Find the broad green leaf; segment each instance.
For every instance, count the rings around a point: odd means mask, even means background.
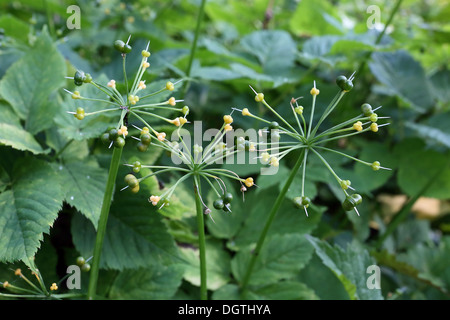
[[[295,74],[294,70],[295,57],[297,53],[297,48],[295,43],[289,33],[281,30],[263,30],[254,32],[242,38],[240,44],[243,49],[250,54],[256,56],[263,69],[263,73],[271,76],[276,86],[288,81]]]
[[[29,151],[35,154],[39,154],[45,152],[40,145],[30,133],[22,128],[17,126],[4,123],[0,123],[0,143],[9,146],[13,147],[15,149],[23,151]]]
[[[370,274],[367,273],[368,267],[375,264],[374,260],[370,257],[368,252],[359,245],[353,243],[347,245],[346,250],[337,245],[332,246],[325,241],[307,235],[306,237],[314,247],[316,254],[320,257],[322,261],[335,275],[342,283],[351,299],[370,300],[376,300],[383,299],[381,293],[381,289],[369,289],[366,283]]]
[[[446,133],[439,129],[429,126],[421,124],[410,122],[406,122],[405,125],[409,128],[416,132],[419,137],[424,138],[422,139],[428,142],[430,145],[432,140],[436,145],[441,145],[446,147],[446,148],[450,149],[450,134]]]
[[[395,147],[394,153],[398,160],[398,169],[397,182],[401,189],[410,196],[416,195],[431,179],[435,179],[422,196],[434,197],[441,199],[447,199],[450,188],[450,168],[448,164],[448,153],[440,153],[434,150],[427,149],[424,142],[418,139],[406,139]]]
[[[0,194],[0,260],[8,262],[19,260],[23,260],[27,265],[31,266],[33,257],[40,246],[44,233],[49,233],[49,230],[57,216],[62,204],[64,196],[55,172],[49,164],[32,158],[25,158],[17,162],[11,177],[13,182],[11,188]]]
[[[122,270],[128,268],[139,268],[161,263],[169,263],[178,259],[178,252],[173,240],[162,220],[161,216],[148,201],[147,191],[143,187],[138,194],[133,194],[126,190],[115,193],[109,216],[102,254],[101,267],[107,269]],[[88,257],[92,255],[95,241],[95,231],[92,223],[81,215],[75,215],[72,221],[72,235],[75,246],[82,255]]]
[[[246,299],[253,300],[314,300],[319,299],[313,290],[309,288],[304,284],[297,281],[287,280],[288,281],[283,281],[256,288],[249,288],[249,289],[246,295]],[[220,288],[213,293],[212,298],[214,300],[241,300],[240,290],[238,286],[234,284],[228,284]],[[264,306],[261,310],[261,314],[263,314]]]
[[[238,215],[242,215],[246,217],[243,223],[242,227],[236,235],[228,244],[233,250],[238,250],[246,246],[256,243],[278,194],[278,186],[274,186],[258,192],[251,192],[247,191],[246,197],[246,201],[238,206],[234,206],[233,214]],[[315,229],[321,218],[322,214],[322,209],[315,206],[309,206],[308,211],[309,217],[307,217],[304,211],[295,207],[290,199],[285,198],[269,230],[268,235],[293,233],[302,234],[310,232]]]
[[[257,299],[268,300],[317,300],[318,298],[314,291],[306,286],[305,284],[295,281],[290,280],[286,280],[265,286],[252,290]]]
[[[318,256],[314,253],[311,259],[308,263],[299,273],[295,279],[306,285],[308,287],[314,289],[314,293],[322,300],[348,300],[349,297],[343,285],[330,269],[326,266],[323,263]]]
[[[369,64],[371,70],[375,77],[392,92],[418,110],[423,111],[427,110],[433,103],[428,80],[422,67],[406,50],[399,50],[394,52],[377,52],[372,54],[372,60]]]
[[[171,265],[167,266],[161,265],[156,265],[145,268],[141,268],[137,270],[126,270],[120,273],[115,280],[111,288],[109,299],[126,300],[164,300],[171,299],[175,293],[181,282],[183,274],[183,267],[180,265]]]
[[[250,285],[266,285],[274,283],[279,280],[284,279],[288,279],[296,275],[306,264],[311,258],[313,251],[312,247],[302,234],[291,233],[293,234],[276,235],[266,240],[257,259],[251,276],[249,282]],[[238,252],[231,262],[232,270],[234,276],[239,282],[242,281],[252,254],[250,248]]]
[[[223,248],[221,243],[216,241],[208,240],[206,243],[206,258],[207,280],[207,286],[209,290],[215,290],[226,284],[230,281],[230,256]],[[187,262],[185,268],[184,279],[195,286],[200,286],[200,271],[199,252],[197,248],[187,247],[181,247],[180,250],[182,258]]]
[[[57,50],[47,32],[45,30],[37,39],[33,48],[29,50],[26,54],[12,65],[7,71],[0,83],[0,94],[12,107],[19,117],[25,121],[25,129],[32,134],[37,133],[53,125],[53,116],[56,114],[58,107],[54,100],[55,98],[54,93],[64,82],[64,78],[66,70],[64,60]]]
[[[340,22],[338,19],[337,11],[330,2],[323,0],[318,1],[316,0],[302,0],[298,5],[290,21],[290,30],[296,34],[307,35],[309,36],[314,35],[337,34],[341,34],[344,32]]]
[[[77,160],[54,166],[58,174],[65,197],[65,201],[80,211],[84,216],[90,220],[96,229],[100,215],[107,178],[107,170],[101,169],[95,161],[88,161]]]
[[[30,30],[30,25],[24,22],[9,14],[5,14],[0,17],[0,28],[4,30],[5,35],[21,41],[25,43],[28,42],[28,37]]]

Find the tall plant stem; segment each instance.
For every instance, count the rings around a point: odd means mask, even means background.
[[[206,1],[207,0],[202,0],[201,3],[199,10],[194,38],[191,49],[190,54],[188,65],[186,72],[186,78],[188,78],[189,79],[191,72],[193,61],[197,47],[198,38],[200,33],[200,29],[204,14],[204,9]],[[184,82],[184,93],[186,93],[188,89],[189,81]]]
[[[95,243],[94,251],[90,273],[90,276],[87,296],[90,301],[95,298],[97,286],[99,270],[101,254],[107,223],[111,202],[112,196],[120,162],[122,152],[122,148],[118,148],[114,147],[112,155],[108,177],[100,215]]]
[[[292,182],[300,167],[303,162],[305,152],[303,149],[300,155],[283,187],[276,200],[269,214],[268,218],[262,231],[260,235],[257,243],[249,263],[241,284],[241,294],[243,297],[246,293],[247,288],[254,266],[257,259],[259,255],[269,229],[279,209]]]
[[[200,262],[200,277],[201,281],[200,288],[200,296],[201,300],[207,300],[207,273],[206,269],[205,238],[204,226],[203,207],[200,192],[200,180],[198,176],[194,176],[194,185],[196,204],[197,217],[198,235],[199,250]]]

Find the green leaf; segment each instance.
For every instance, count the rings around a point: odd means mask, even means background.
[[[210,240],[206,242],[206,250],[207,286],[209,290],[215,290],[226,284],[230,281],[230,257],[228,253],[224,251],[220,242]],[[188,263],[185,267],[184,279],[192,284],[196,286],[200,286],[200,274],[199,269],[200,265],[199,258],[199,252],[197,248],[189,247],[180,247],[181,255]]]
[[[12,65],[7,71],[0,83],[0,94],[4,99],[10,103],[14,110],[21,119],[25,120],[25,129],[32,134],[37,133],[53,125],[53,118],[57,111],[58,107],[54,100],[54,93],[64,82],[64,78],[66,71],[64,60],[54,45],[48,33],[45,30],[37,39],[33,48],[29,50],[26,54]]]
[[[29,158],[17,161],[11,178],[13,182],[10,189],[0,194],[0,261],[11,262],[17,260],[23,260],[27,265],[31,266],[33,257],[40,246],[44,233],[48,233],[51,226],[56,218],[61,207],[64,196],[60,186],[59,181],[56,177],[56,173],[50,165],[45,162]]]
[[[298,5],[290,21],[290,28],[293,33],[311,36],[311,35],[340,34],[344,33],[340,22],[338,20],[338,16],[335,9],[332,4],[324,0],[316,1],[318,0],[302,0]]]
[[[99,167],[96,161],[82,160],[77,160],[54,166],[57,171],[65,197],[65,201],[80,211],[84,216],[90,220],[96,229],[100,215],[107,177],[107,171]]]
[[[367,251],[355,243],[350,244],[344,249],[336,245],[332,247],[329,243],[307,235],[306,237],[314,247],[316,254],[320,257],[322,261],[335,275],[342,283],[350,298],[351,299],[374,300],[384,299],[381,294],[381,289],[369,289],[366,283],[369,276],[367,273],[367,268],[375,264],[374,260],[370,257]]]
[[[296,45],[289,33],[282,30],[264,30],[260,31],[256,31],[242,38],[240,44],[243,49],[250,54],[256,56],[263,69],[263,73],[271,76],[276,86],[288,81],[293,77],[293,71],[297,49]]]
[[[13,147],[15,149],[23,151],[29,151],[35,154],[45,153],[40,145],[31,134],[23,129],[23,128],[5,123],[0,123],[0,143],[9,146]]]
[[[138,194],[132,194],[127,190],[115,193],[109,216],[102,254],[101,267],[107,269],[122,270],[126,268],[136,268],[145,267],[160,263],[170,263],[178,259],[178,251],[171,236],[157,211],[148,201],[146,188],[142,188]],[[91,222],[80,215],[75,215],[72,221],[72,235],[75,246],[82,255],[87,257],[92,256],[96,234]]]
[[[434,150],[427,149],[424,142],[418,139],[407,139],[395,147],[394,153],[398,160],[398,171],[397,180],[400,187],[404,192],[411,196],[415,195],[436,175],[438,175],[424,193],[423,196],[433,197],[441,199],[447,199],[450,188],[450,168],[448,164],[448,153],[440,153]]]
[[[268,285],[282,279],[288,279],[296,275],[306,264],[311,258],[313,251],[312,247],[302,234],[294,234],[276,235],[267,239],[258,256],[251,276],[249,282],[250,285]],[[240,283],[244,275],[252,254],[250,248],[238,252],[231,262],[233,275]]]
[[[113,284],[108,298],[120,300],[160,300],[171,299],[181,283],[184,269],[181,265],[171,265],[167,266],[161,265],[155,265],[147,268],[143,268],[136,270],[125,270],[118,275]]]
[[[406,122],[405,125],[406,127],[411,129],[420,137],[429,144],[433,141],[437,145],[441,145],[446,147],[450,149],[450,134],[444,132],[440,129],[421,124],[410,122]],[[441,115],[444,116],[446,115]]]
[[[372,72],[379,81],[387,87],[389,91],[393,93],[411,105],[419,111],[423,111],[429,108],[433,103],[428,80],[422,67],[406,50],[399,50],[394,52],[377,52],[372,54],[372,60],[369,65]]]
[[[258,192],[247,192],[246,197],[246,201],[238,206],[234,206],[232,215],[241,215],[245,217],[242,227],[233,239],[229,241],[228,245],[234,250],[238,250],[246,246],[256,243],[259,235],[267,218],[268,211],[273,205],[279,192],[276,185]],[[315,229],[321,218],[322,214],[322,209],[311,205],[308,209],[309,218],[304,211],[299,209],[294,206],[291,200],[285,199],[274,220],[268,232],[268,236],[278,234],[296,233],[301,234],[307,233]]]
[[[309,288],[304,284],[297,281],[289,280],[287,281],[283,281],[256,288],[251,288],[249,289],[246,297],[250,300],[315,300],[319,298],[316,295],[313,290]],[[240,291],[238,286],[234,284],[229,284],[220,288],[212,294],[212,300],[241,300]]]

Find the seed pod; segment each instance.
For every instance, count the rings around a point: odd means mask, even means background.
[[[310,198],[304,196],[302,197],[296,197],[293,199],[294,203],[294,205],[298,208],[308,208],[311,202]]]
[[[75,85],[80,86],[83,84],[86,79],[86,77],[84,72],[80,70],[75,71],[74,80]]]
[[[342,207],[345,209],[343,210],[349,211],[353,209],[362,202],[362,198],[361,195],[357,194],[353,194],[351,195],[346,197],[346,198],[342,204]]]
[[[84,257],[80,256],[76,259],[76,264],[80,267],[84,265],[85,264],[85,260]]]
[[[364,103],[361,107],[361,109],[364,115],[366,116],[370,116],[373,112],[371,105],[367,103]]]
[[[222,198],[224,203],[227,204],[231,203],[233,199],[233,195],[229,192],[228,192],[224,194]]]
[[[118,136],[118,131],[115,129],[111,129],[109,132],[109,137],[111,141],[114,141]]]
[[[91,267],[89,263],[86,263],[81,266],[81,271],[85,272],[89,272]]]
[[[338,85],[342,90],[344,85],[347,80],[347,78],[345,76],[341,75],[337,77],[336,80],[337,85]]]
[[[218,210],[220,210],[224,208],[224,201],[222,199],[218,199],[213,202],[213,207]]]
[[[133,188],[140,184],[139,183],[138,179],[132,174],[127,174],[124,179],[125,183],[131,188]]]
[[[347,80],[347,82],[346,80],[342,88],[345,92],[348,92],[352,90],[353,88],[353,82],[351,80]]]
[[[149,145],[151,141],[151,137],[150,134],[146,133],[145,133],[140,136],[140,138],[142,143],[146,145]]]
[[[141,142],[138,142],[137,147],[138,151],[143,152],[144,152],[148,149],[148,145],[145,144]]]
[[[109,145],[110,141],[111,142],[109,133],[107,131],[105,134],[104,132],[101,136],[101,140],[103,144],[108,145]]]
[[[121,136],[117,137],[114,141],[114,146],[118,148],[123,148],[125,144],[125,138],[124,140]]]

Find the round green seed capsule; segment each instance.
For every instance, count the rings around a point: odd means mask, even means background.
[[[218,210],[220,210],[224,208],[224,201],[222,199],[218,199],[213,202],[213,207]]]
[[[304,196],[302,197],[296,197],[293,199],[294,203],[294,205],[298,208],[308,208],[311,202],[310,198]]]
[[[342,89],[347,92],[351,91],[353,88],[353,82],[351,80],[347,80],[347,82],[346,80],[342,88]]]
[[[344,85],[347,80],[347,78],[345,76],[341,75],[336,78],[336,83],[342,90]]]
[[[151,141],[151,137],[150,134],[146,133],[145,133],[140,136],[140,138],[142,143],[148,145],[149,145]]]
[[[86,263],[81,266],[81,271],[85,272],[89,272],[91,267],[89,263]]]
[[[362,202],[362,199],[361,195],[357,194],[353,194],[351,195],[346,197],[346,198],[342,204],[342,207],[345,209],[343,210],[349,211],[353,209]]]
[[[138,173],[140,172],[141,167],[141,163],[139,161],[135,161],[133,164],[133,172]]]
[[[148,149],[148,145],[145,144],[141,142],[138,142],[137,147],[138,151],[143,152],[144,152]]]
[[[364,115],[366,116],[370,116],[373,112],[371,105],[367,103],[363,103],[365,104],[361,105],[361,109]]]
[[[109,132],[109,137],[111,141],[115,141],[118,136],[118,132],[117,129],[111,129]]]
[[[86,77],[84,72],[80,70],[75,71],[74,80],[75,82],[79,82],[83,83],[85,81]]]
[[[107,133],[103,133],[101,136],[101,140],[103,144],[107,145],[111,144],[109,143],[111,142],[109,133],[105,132]]]
[[[270,129],[279,129],[279,125],[278,122],[274,121],[272,121],[269,126]]]
[[[231,203],[231,202],[233,199],[233,195],[229,192],[228,192],[224,194],[222,198],[224,203],[226,204]]]
[[[123,148],[125,144],[125,139],[121,137],[117,137],[114,141],[114,146],[118,148]]]
[[[85,260],[84,257],[80,256],[78,258],[77,256],[76,263],[79,267],[80,267],[84,265],[85,264]]]

